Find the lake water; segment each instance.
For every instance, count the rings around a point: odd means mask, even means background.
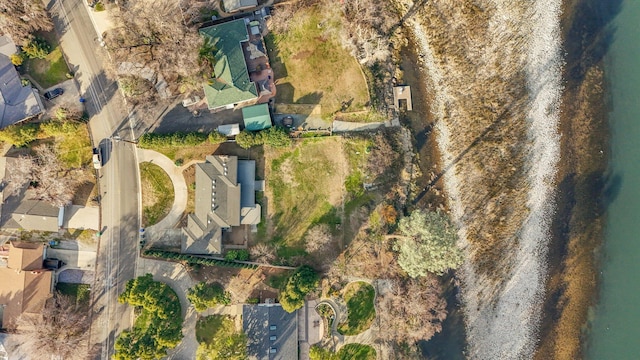
[[[621,183],[617,193],[607,209],[608,221],[603,249],[602,273],[599,304],[596,308],[586,354],[588,359],[640,359],[640,255],[640,134],[640,0],[625,0],[622,5],[622,9],[613,21],[615,31],[614,40],[607,55],[606,62],[612,110],[610,114],[611,138],[611,160],[610,165],[611,175],[621,177]]]

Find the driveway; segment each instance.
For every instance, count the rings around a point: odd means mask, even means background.
[[[82,113],[84,109],[79,100],[80,98],[80,94],[74,81],[75,80],[66,80],[66,81],[45,89],[41,89],[42,100],[48,112],[51,109],[59,106],[75,112]],[[55,89],[56,88],[62,88],[64,92],[63,94],[51,100],[44,99],[44,92]],[[55,114],[49,112],[49,116],[53,117]]]
[[[198,314],[188,300],[186,294],[189,288],[193,287],[196,283],[188,274],[184,267],[178,263],[150,259],[140,258],[138,262],[137,276],[143,275],[147,273],[151,273],[155,281],[161,281],[169,285],[176,293],[179,299],[181,305],[183,320],[183,339],[176,348],[169,351],[167,359],[182,360],[191,360],[196,358],[195,355],[199,344],[196,339],[195,330]]]
[[[153,231],[174,228],[181,218],[186,208],[188,195],[186,183],[180,167],[176,166],[173,161],[164,155],[156,151],[138,148],[138,163],[149,162],[159,166],[168,174],[173,184],[175,198],[171,209],[168,215],[156,224],[148,228]]]

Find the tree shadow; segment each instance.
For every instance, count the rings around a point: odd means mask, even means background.
[[[565,35],[566,67],[565,71],[570,86],[574,87],[581,83],[589,69],[600,62],[608,51],[610,46],[613,41],[616,29],[612,22],[622,8],[622,0],[601,1],[597,0],[582,0],[576,5],[573,16],[567,17],[568,24],[563,24],[563,28],[568,29]]]
[[[295,90],[294,86],[291,83],[288,82],[284,83],[279,83],[276,85],[276,89],[278,102],[287,103],[291,103],[295,102],[293,101]]]

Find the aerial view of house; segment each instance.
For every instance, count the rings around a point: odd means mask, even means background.
[[[53,272],[43,268],[44,254],[44,244],[11,242],[0,249],[0,329],[10,328],[14,325],[17,318],[23,314],[36,315],[41,312],[47,299],[51,297],[53,289]]]
[[[206,162],[196,165],[196,196],[195,213],[188,216],[187,226],[183,229],[185,236],[182,245],[182,253],[195,254],[222,254],[222,237],[225,232],[238,231],[246,231],[246,227],[254,227],[261,222],[261,206],[255,202],[256,181],[255,176],[255,160],[240,160],[235,156],[213,155],[207,156]]]
[[[28,84],[24,85],[9,57],[0,53],[0,129],[38,115],[44,111],[44,107],[37,91]]]
[[[298,358],[298,333],[297,312],[288,313],[278,304],[266,303],[255,305],[244,305],[242,309],[243,330],[247,337],[247,354],[250,359],[263,360],[285,360]]]

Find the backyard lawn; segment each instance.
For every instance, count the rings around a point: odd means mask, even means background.
[[[339,360],[376,360],[376,350],[372,347],[368,345],[361,344],[355,343],[351,343],[345,345],[339,350],[337,355]]]
[[[356,335],[361,333],[370,327],[376,316],[374,304],[375,290],[370,284],[363,282],[356,282],[348,285],[344,290],[343,297],[347,304],[348,312],[347,320],[338,325],[338,331],[344,335]]]
[[[268,165],[266,177],[268,184],[266,196],[269,202],[267,235],[274,239],[279,239],[281,256],[287,257],[301,254],[294,247],[303,245],[301,239],[308,228],[317,223],[328,223],[335,226],[340,220],[335,209],[340,206],[343,195],[344,172],[348,170],[342,150],[343,139],[338,137],[309,139],[298,143],[295,148],[285,150],[265,149],[265,157]]]
[[[173,204],[174,198],[174,192],[173,185],[169,176],[161,167],[151,163],[143,162],[140,167],[142,194],[143,217],[142,221],[144,225],[148,227],[157,223],[168,214]]]
[[[306,11],[295,15],[300,17],[286,34],[271,34],[265,38],[270,55],[271,65],[275,73],[277,89],[276,102],[283,103],[320,104],[322,108],[322,116],[326,118],[342,108],[344,102],[348,105],[346,111],[353,111],[362,110],[369,101],[369,97],[366,82],[358,63],[347,51],[343,49],[333,35],[329,35],[328,27],[335,26],[323,21],[323,26],[318,26],[322,21],[319,11]]]

